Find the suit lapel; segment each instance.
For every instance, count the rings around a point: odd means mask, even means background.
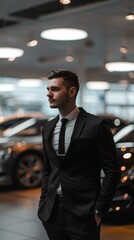
[[[52,134],[55,126],[59,118],[58,114],[56,117],[57,118],[55,118],[48,123],[47,130],[44,134],[45,134],[46,144],[46,146],[45,146],[47,150],[48,153],[49,151],[49,155],[51,156],[51,159],[59,165],[59,160],[57,155],[51,144],[52,138]]]
[[[51,139],[51,135],[56,124],[59,118],[59,116],[56,116],[56,117],[49,122],[48,121],[47,131],[45,133],[45,138],[46,140]]]
[[[67,152],[65,157],[62,160],[63,162],[64,160],[69,153],[74,144],[76,139],[78,139],[85,124],[86,117],[87,115],[86,111],[82,108],[79,109],[81,110],[77,118],[72,135],[70,142],[70,144]],[[57,116],[57,117],[53,119],[53,120],[49,122],[49,124],[47,128],[47,132],[45,134],[45,138],[47,141],[47,151],[49,151],[50,156],[51,154],[51,158],[54,162],[56,161],[59,166],[60,162],[59,159],[56,153],[51,144],[51,139],[53,131],[54,128],[59,118],[59,116]]]
[[[81,108],[81,110],[77,118],[74,128],[71,139],[71,142],[75,140],[76,139],[78,139],[81,132],[85,124],[86,117],[87,115],[85,111]]]
[[[85,110],[82,108],[79,109],[81,110],[77,118],[74,128],[70,142],[69,147],[65,156],[62,161],[69,155],[70,151],[75,143],[75,140],[78,139],[82,131],[85,124],[87,114]]]

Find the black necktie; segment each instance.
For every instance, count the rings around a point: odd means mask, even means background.
[[[62,123],[59,135],[59,141],[58,154],[61,155],[63,155],[61,154],[65,155],[65,131],[67,119],[66,118],[62,118],[61,121]]]

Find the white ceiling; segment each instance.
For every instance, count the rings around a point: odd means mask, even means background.
[[[72,0],[73,4],[81,1],[82,5],[75,7],[68,6],[61,9],[61,4],[56,0],[19,0],[1,0],[0,13],[1,26],[0,27],[0,46],[10,46],[22,48],[24,51],[24,55],[12,62],[8,62],[7,60],[0,60],[0,77],[4,76],[7,77],[44,77],[47,73],[49,71],[56,68],[65,68],[76,71],[79,75],[82,81],[93,80],[106,80],[112,82],[117,82],[121,79],[128,78],[128,74],[124,73],[108,73],[104,67],[104,63],[107,61],[121,60],[120,46],[124,46],[128,49],[127,60],[134,61],[134,21],[125,21],[125,15],[132,10],[134,13],[134,0],[120,0],[90,1],[80,0]],[[80,28],[86,30],[88,33],[88,38],[84,40],[63,42],[59,41],[45,40],[40,37],[40,34],[43,30],[57,27],[67,27]],[[31,9],[30,14],[26,17],[15,16],[13,13],[31,8],[36,6],[36,9]],[[30,48],[26,46],[27,41],[33,38],[36,39],[40,42],[36,47]],[[38,18],[32,18],[34,12],[37,14],[38,6],[42,4],[47,4],[39,14]],[[67,63],[64,59],[67,54],[72,54],[74,57],[74,63]],[[49,13],[44,13],[44,10],[47,9],[49,3],[50,3],[49,7],[53,9]],[[18,23],[8,26],[8,20],[18,22]],[[59,5],[59,10],[53,10]],[[129,81],[134,82],[133,78]]]

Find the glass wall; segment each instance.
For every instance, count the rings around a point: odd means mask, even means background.
[[[113,114],[117,116],[126,120],[134,121],[134,84],[127,85],[125,84],[112,84],[111,82],[109,90],[93,90],[87,89],[85,85],[84,84],[82,95],[82,104],[85,109],[90,112],[96,114],[101,114],[105,113],[109,114]]]
[[[82,107],[89,112],[96,114],[101,114],[106,113],[115,115],[126,120],[134,121],[134,84],[110,84],[110,88],[107,90],[93,90],[87,89],[86,85],[82,82],[80,89],[77,100],[77,104]],[[32,86],[32,81],[30,87],[19,87],[18,83],[20,79],[4,78],[0,78],[0,115],[6,116],[10,114],[28,111],[37,111],[42,112],[50,116],[54,116],[58,113],[56,109],[51,109],[50,110],[46,95],[47,80],[42,80],[40,86],[36,87]],[[6,87],[3,89],[1,84],[11,84],[15,87],[8,89],[7,85],[3,85]]]

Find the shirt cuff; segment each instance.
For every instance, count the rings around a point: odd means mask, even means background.
[[[103,215],[99,210],[95,210],[95,214],[99,217],[102,218],[103,216]]]

